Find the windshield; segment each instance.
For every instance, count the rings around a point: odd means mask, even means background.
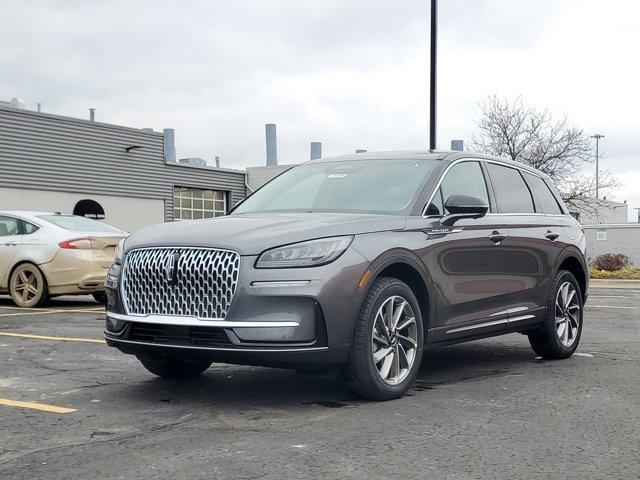
[[[69,215],[41,215],[40,218],[66,230],[81,232],[101,232],[121,234],[124,232],[116,228],[101,222],[91,219],[79,216]]]
[[[286,212],[293,211],[316,212],[403,213],[410,206],[436,165],[434,160],[356,160],[339,162],[309,163],[293,168],[271,181],[244,201],[233,213],[238,214],[253,212],[277,211]]]

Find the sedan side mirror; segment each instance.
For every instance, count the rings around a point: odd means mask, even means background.
[[[455,194],[448,197],[445,203],[445,207],[449,214],[444,216],[441,220],[441,225],[450,226],[461,219],[468,218],[480,218],[486,215],[489,209],[489,206],[485,200],[477,196],[465,195],[459,195]]]

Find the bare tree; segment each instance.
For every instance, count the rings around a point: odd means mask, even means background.
[[[533,167],[550,176],[561,193],[565,202],[571,210],[589,210],[594,214],[597,207],[604,204],[603,199],[595,199],[595,175],[584,174],[585,167],[594,161],[594,146],[588,134],[569,123],[566,117],[556,121],[548,110],[540,110],[525,106],[520,96],[512,102],[493,95],[480,104],[481,116],[477,123],[479,132],[471,137],[471,148],[480,152],[500,156],[505,156],[513,160]],[[604,192],[620,185],[609,173],[600,171],[599,190]]]

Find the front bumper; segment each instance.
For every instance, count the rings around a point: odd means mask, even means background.
[[[225,319],[212,319],[155,315],[140,316],[127,314],[120,297],[117,278],[119,272],[111,271],[107,286],[108,305],[105,338],[108,344],[128,353],[136,354],[142,350],[158,349],[168,352],[178,351],[209,354],[216,357],[223,353],[227,362],[267,364],[284,362],[341,364],[346,360],[356,317],[357,299],[360,293],[356,283],[368,266],[368,261],[353,249],[349,249],[333,263],[321,267],[288,269],[254,269],[255,256],[241,257],[237,290]]]

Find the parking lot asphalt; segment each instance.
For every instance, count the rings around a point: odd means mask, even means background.
[[[124,355],[102,343],[103,314],[99,306],[87,298],[55,299],[43,310],[27,311],[13,308],[8,298],[0,297],[0,479],[109,478],[210,478],[363,478],[506,478],[640,478],[640,290],[593,288],[587,305],[582,341],[577,354],[563,362],[538,360],[523,335],[516,334],[427,351],[415,387],[403,399],[382,403],[361,401],[329,376],[315,377],[284,370],[214,364],[202,378],[189,381],[166,381],[150,375],[133,357]]]

